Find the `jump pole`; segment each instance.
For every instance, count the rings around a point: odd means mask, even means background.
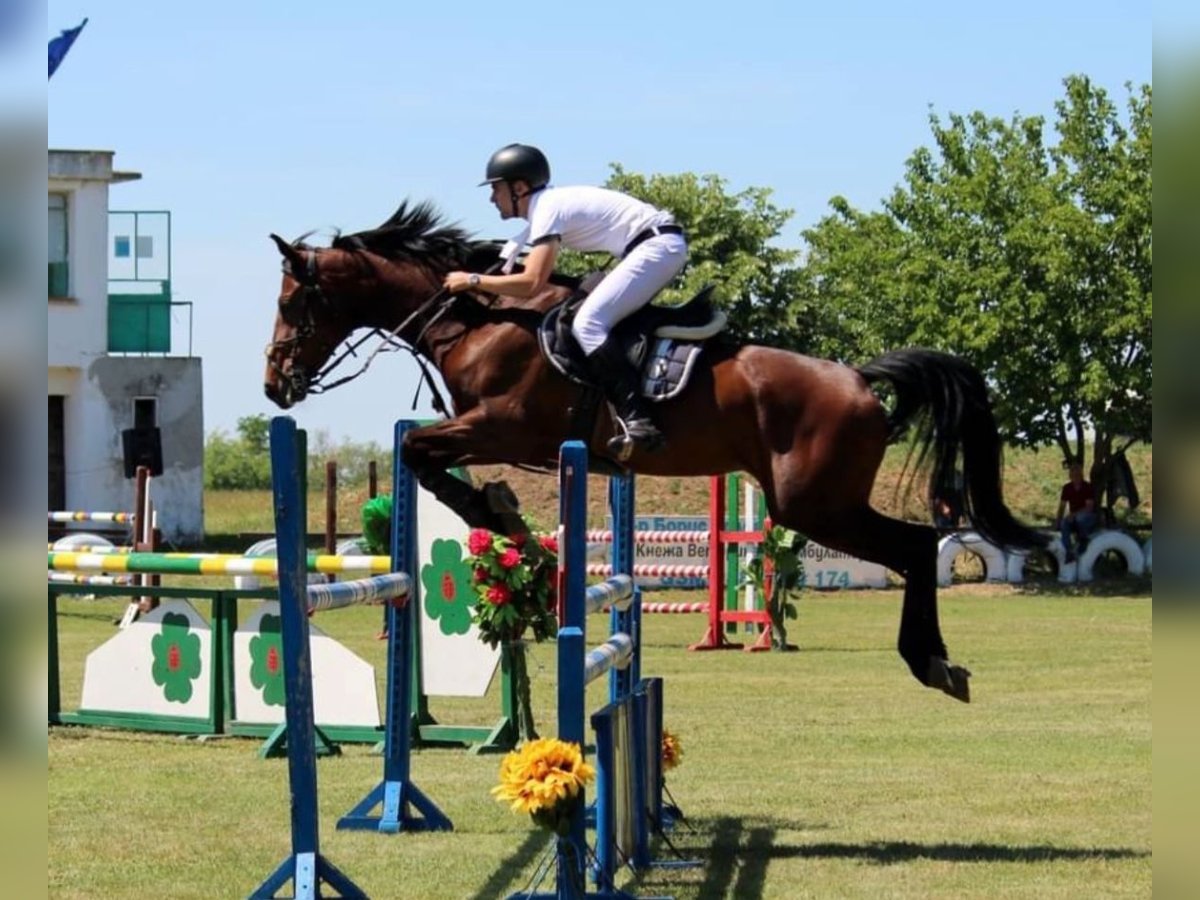
[[[306,518],[299,446],[304,437],[290,417],[275,417],[270,427],[273,493],[275,510],[286,701],[286,721],[291,813],[291,855],[252,893],[251,898],[274,898],[287,882],[292,882],[296,900],[322,897],[321,884],[327,884],[345,898],[366,898],[365,892],[319,853],[317,782],[308,614],[317,604],[309,604],[304,547]],[[337,824],[339,828],[369,829],[385,832],[452,829],[451,821],[409,779],[411,665],[409,650],[417,603],[389,604],[388,687],[384,779],[357,807]],[[397,453],[394,462],[394,499],[391,544],[393,572],[413,572],[416,566],[416,544],[411,525],[415,512],[415,488]],[[341,605],[372,597],[371,590],[357,591],[355,581],[332,585],[313,585],[318,595],[352,595],[328,604]],[[397,447],[403,433],[404,423],[396,423]],[[376,806],[383,806],[379,816],[370,815]]]
[[[252,900],[277,897],[277,892],[290,880],[293,884],[293,896],[298,900],[322,897],[321,884],[329,884],[342,898],[364,898],[368,897],[354,882],[321,855],[319,844],[315,734],[304,551],[306,515],[295,423],[290,417],[275,417],[270,425],[270,450],[279,575],[279,589],[286,699],[286,719],[291,821],[291,854],[251,895]]]

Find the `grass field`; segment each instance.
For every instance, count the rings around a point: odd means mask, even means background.
[[[1147,585],[1116,581],[1087,591],[966,585],[942,592],[942,626],[954,658],[975,672],[969,707],[916,685],[893,649],[900,605],[898,591],[805,595],[791,636],[803,649],[794,654],[688,653],[704,627],[698,616],[648,617],[642,671],[666,677],[666,725],[684,741],[684,765],[670,774],[669,787],[688,817],[671,839],[683,854],[703,861],[701,869],[649,874],[628,885],[634,891],[690,898],[1014,898],[1147,897],[1151,895],[1151,598]],[[65,898],[238,897],[250,892],[289,853],[286,763],[256,759],[257,742],[235,739],[212,741],[76,728],[55,728],[48,737],[49,896]],[[387,836],[334,831],[335,820],[380,780],[380,760],[363,747],[348,747],[342,757],[319,761],[322,851],[375,898],[492,898],[524,888],[547,842],[527,821],[489,798],[499,760],[454,750],[421,750],[413,758],[413,778],[456,823],[453,834]],[[117,603],[62,602],[63,702],[77,705],[85,653],[111,634]],[[385,646],[374,639],[379,609],[359,608],[321,617],[320,625],[378,665]],[[531,662],[535,710],[544,733],[554,733],[553,646],[537,645]],[[491,722],[499,709],[493,699],[434,703],[434,712],[445,721]]]

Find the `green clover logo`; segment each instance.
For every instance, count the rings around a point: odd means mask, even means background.
[[[151,674],[154,682],[162,688],[166,701],[185,703],[190,700],[193,692],[193,681],[200,676],[202,667],[199,636],[191,632],[189,619],[184,615],[167,612],[163,617],[160,632],[151,638],[151,647],[153,659]]]
[[[471,611],[478,597],[471,587],[471,567],[464,561],[462,545],[458,541],[443,539],[434,539],[430,554],[430,562],[421,569],[421,578],[424,589],[424,606],[427,616],[437,621],[442,633],[449,636],[466,634],[471,624]]]
[[[286,694],[283,668],[281,622],[281,616],[267,614],[261,617],[258,634],[248,642],[251,661],[250,678],[252,685],[262,693],[263,702],[268,705],[284,707]]]

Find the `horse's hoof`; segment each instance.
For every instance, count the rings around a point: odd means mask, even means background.
[[[931,657],[927,680],[928,687],[936,688],[965,703],[970,703],[969,679],[972,673],[964,667],[952,664],[946,660],[936,657]]]
[[[498,482],[487,482],[482,488],[487,500],[489,509],[498,513],[519,511],[519,501],[509,485],[504,481]]]

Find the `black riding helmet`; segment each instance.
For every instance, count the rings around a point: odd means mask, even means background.
[[[491,157],[486,165],[485,179],[479,186],[503,182],[525,181],[530,187],[531,191],[536,191],[546,186],[550,179],[550,167],[546,156],[535,146],[513,143],[499,149]]]

